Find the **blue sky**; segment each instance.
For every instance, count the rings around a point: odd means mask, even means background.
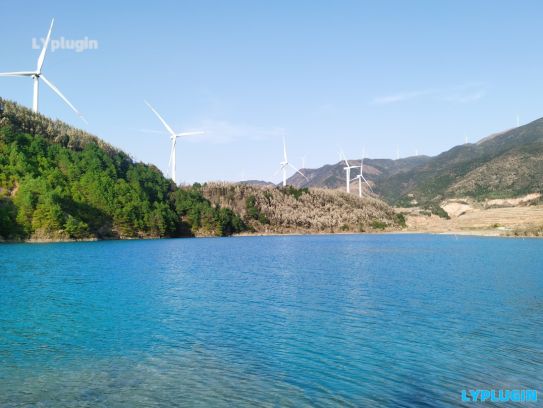
[[[2,13],[0,52],[0,72],[33,69],[40,51],[32,48],[32,38],[45,37],[52,16],[56,19],[52,38],[81,39],[87,37],[98,42],[98,49],[78,53],[72,50],[49,51],[43,71],[88,118],[88,127],[48,89],[41,87],[40,112],[88,130],[137,158],[166,170],[169,156],[169,138],[165,135],[141,130],[161,130],[161,125],[142,101],[147,98],[176,130],[204,129],[207,135],[178,141],[178,181],[261,179],[279,181],[280,176],[272,177],[282,158],[281,135],[286,135],[290,162],[301,168],[303,155],[309,168],[337,162],[340,146],[350,158],[359,158],[364,147],[369,157],[395,158],[398,145],[402,157],[418,153],[434,155],[464,141],[466,136],[472,142],[489,134],[515,126],[518,113],[522,124],[543,116],[543,54],[538,47],[543,34],[541,1],[466,1],[159,1],[116,4],[110,1],[76,2],[0,2]],[[0,95],[31,107],[32,85],[28,78],[0,78]]]

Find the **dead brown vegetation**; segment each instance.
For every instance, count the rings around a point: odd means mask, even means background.
[[[203,195],[213,203],[233,210],[241,215],[245,221],[257,232],[360,232],[399,228],[399,224],[393,209],[382,201],[372,198],[360,198],[354,195],[335,190],[321,189],[303,189],[299,190],[289,186],[285,189],[272,186],[256,186],[216,182],[206,184],[203,188]]]

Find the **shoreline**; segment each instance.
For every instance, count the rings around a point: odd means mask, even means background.
[[[0,240],[0,245],[5,244],[41,244],[64,243],[83,243],[94,242],[117,241],[141,241],[150,240],[173,239],[230,238],[278,236],[316,236],[321,235],[325,236],[332,235],[446,235],[468,237],[515,238],[543,238],[542,236],[526,235],[508,235],[489,230],[449,230],[445,231],[425,230],[395,230],[367,232],[344,231],[336,232],[287,232],[283,233],[277,232],[258,232],[250,233],[246,232],[227,236],[208,236],[204,235],[196,236],[172,237],[112,238],[101,239],[95,238],[81,239],[77,240],[64,239],[60,240],[50,239],[7,240]]]

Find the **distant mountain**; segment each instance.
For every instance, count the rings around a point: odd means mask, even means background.
[[[308,187],[327,188],[336,189],[345,187],[346,181],[345,163],[342,161],[335,164],[325,166],[315,169],[303,169],[301,170],[308,179],[304,179],[298,172],[288,179],[288,183],[299,188]],[[408,171],[429,161],[431,159],[427,156],[416,156],[397,160],[385,159],[364,159],[364,176],[373,187],[377,188],[380,184],[380,180],[404,172]],[[349,160],[350,165],[360,166],[360,159]],[[351,179],[359,174],[359,169],[351,169]],[[357,184],[353,181],[351,184],[352,191],[357,188]]]
[[[470,197],[479,200],[490,198],[501,198],[516,197],[535,192],[541,192],[543,188],[543,119],[539,119],[526,125],[491,135],[474,144],[466,144],[455,147],[434,157],[420,156],[397,160],[386,160],[364,159],[364,175],[372,184],[374,192],[390,203],[404,206],[413,205],[432,206],[447,198]],[[308,177],[309,182],[299,175],[292,176],[288,182],[299,187],[309,186],[313,187],[342,188],[345,184],[344,162],[315,169],[305,169],[304,173]],[[351,160],[351,164],[358,165],[360,160]],[[351,177],[357,176],[358,171],[352,171]],[[353,182],[352,189],[357,188]]]
[[[246,185],[255,186],[275,186],[276,184],[274,183],[261,180],[243,180],[245,181],[240,181],[235,184],[239,184]]]

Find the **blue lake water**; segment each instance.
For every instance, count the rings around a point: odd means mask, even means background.
[[[413,235],[340,235],[322,236],[254,237],[50,244],[0,245],[0,406],[87,407],[259,406],[432,407],[461,406],[461,389],[490,388],[538,389],[543,400],[543,240]]]

